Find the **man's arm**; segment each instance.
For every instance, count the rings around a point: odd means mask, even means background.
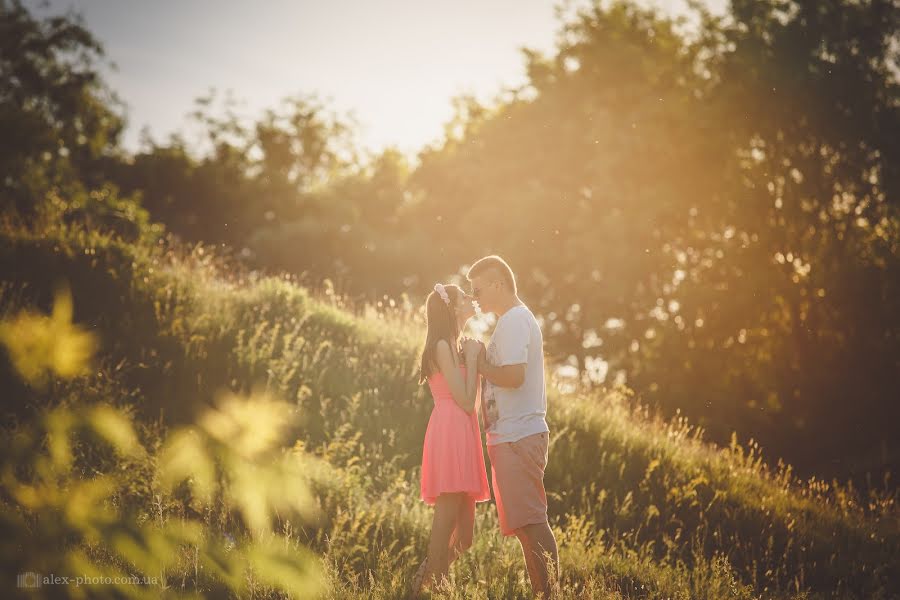
[[[493,384],[505,388],[518,388],[524,383],[526,371],[526,364],[524,363],[500,366],[491,365],[488,361],[483,347],[478,358],[478,368],[484,377]]]

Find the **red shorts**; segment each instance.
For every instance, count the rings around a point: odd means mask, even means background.
[[[547,509],[547,500],[543,482],[544,470],[548,462],[549,440],[549,432],[543,432],[527,436],[517,441],[488,445],[488,452],[492,467],[492,479],[501,532],[505,536],[515,535],[515,530],[526,525],[548,522]]]

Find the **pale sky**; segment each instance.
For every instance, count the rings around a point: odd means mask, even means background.
[[[362,148],[376,151],[392,144],[410,155],[442,135],[443,125],[452,115],[451,98],[465,92],[487,101],[503,88],[524,82],[524,63],[519,48],[526,47],[551,53],[558,27],[553,0],[324,0],[320,1],[154,0],[52,0],[43,8],[40,0],[25,2],[38,15],[57,14],[71,8],[83,14],[87,27],[105,46],[108,60],[115,62],[119,70],[107,72],[106,80],[127,106],[128,124],[123,141],[128,149],[137,149],[141,129],[146,126],[159,142],[178,130],[191,134],[186,114],[193,108],[193,100],[215,86],[222,94],[229,89],[243,105],[239,113],[254,118],[286,96],[315,93],[339,113],[353,112],[359,125],[357,140]],[[670,12],[683,11],[684,0],[645,0]],[[720,10],[726,0],[709,0],[713,9]]]

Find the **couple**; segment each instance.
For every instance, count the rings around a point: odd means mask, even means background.
[[[480,411],[485,431],[501,533],[519,539],[533,591],[550,598],[550,568],[559,579],[557,543],[549,526],[543,477],[548,457],[549,429],[545,418],[547,405],[544,378],[542,334],[533,313],[518,299],[514,274],[506,262],[496,255],[479,259],[466,274],[472,289],[471,297],[456,285],[437,285],[426,301],[427,336],[421,358],[420,383],[427,381],[435,403],[424,439],[421,485],[421,500],[435,507],[428,555],[413,579],[413,596],[424,585],[432,585],[448,574],[450,564],[472,545],[476,503],[490,500],[476,406],[480,392]],[[475,313],[474,300],[484,312],[493,312],[498,320],[487,348],[479,341],[460,337],[465,324]]]

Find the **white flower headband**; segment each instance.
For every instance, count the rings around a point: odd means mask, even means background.
[[[448,305],[450,304],[450,300],[448,295],[444,287],[441,283],[437,283],[434,287],[434,291],[438,293],[443,301]]]

